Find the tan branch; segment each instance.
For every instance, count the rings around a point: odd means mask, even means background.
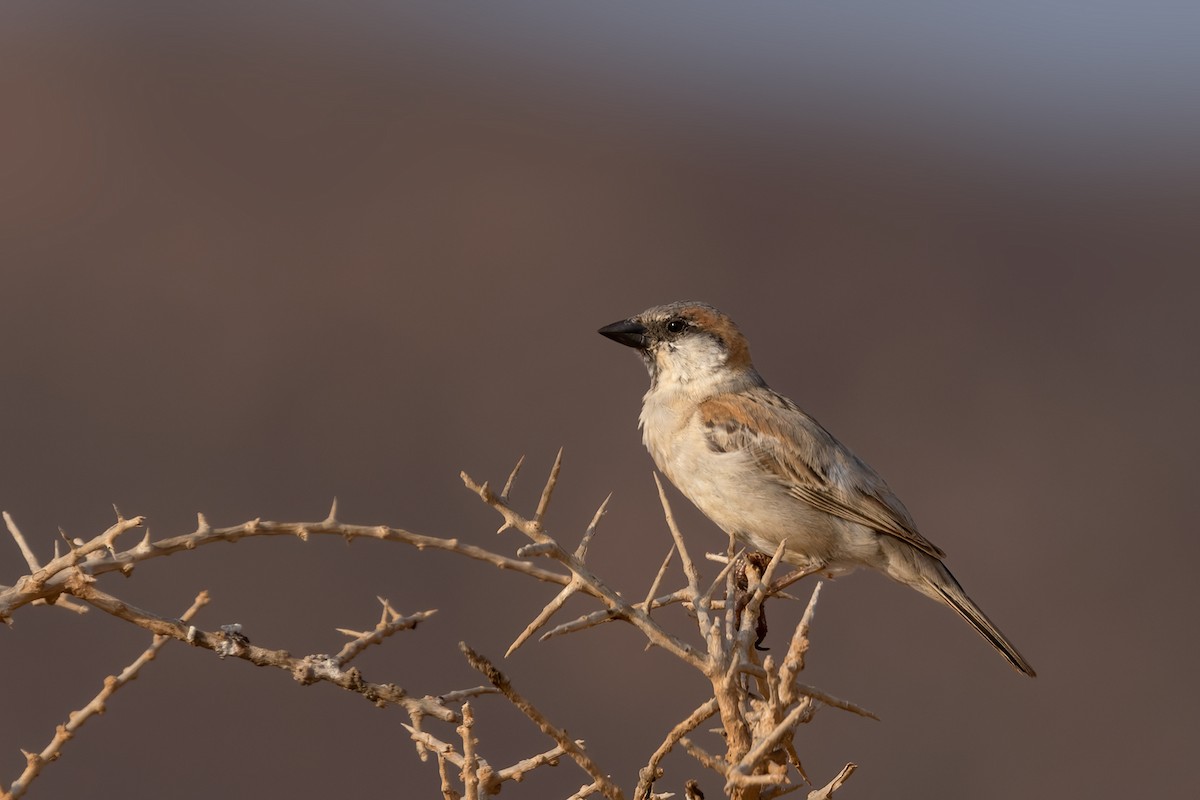
[[[479,759],[479,781],[481,790],[488,795],[500,794],[502,784],[507,781],[521,782],[528,773],[540,766],[557,766],[559,760],[565,753],[562,747],[557,746],[550,750],[522,760],[508,767],[498,770],[493,770],[484,759]],[[409,725],[404,725],[413,740],[419,745],[437,754],[440,762],[445,762],[462,769],[464,762],[463,756],[456,751],[453,746]],[[581,748],[585,745],[582,739],[574,741]]]
[[[801,716],[809,710],[806,704],[799,704],[765,736],[757,740],[754,745],[727,774],[726,793],[731,792],[736,786],[745,786],[754,783],[778,783],[785,779],[783,775],[753,775],[755,769],[784,741],[785,737],[790,737],[799,723]]]
[[[580,744],[569,738],[565,731],[552,725],[533,704],[516,691],[507,678],[491,662],[461,641],[459,647],[472,667],[485,676],[510,702],[536,725],[546,735],[552,739],[591,777],[601,793],[610,800],[623,800],[623,793],[599,768]]]
[[[829,706],[837,708],[878,721],[879,717],[872,712],[851,702],[842,700],[811,686],[795,683],[795,687],[799,694],[808,696]]]
[[[62,593],[70,577],[71,569],[77,567],[89,575],[100,575],[115,571],[130,572],[134,566],[148,560],[219,542],[235,542],[244,538],[267,536],[291,536],[306,539],[311,535],[340,536],[349,541],[360,538],[403,543],[421,550],[434,549],[451,552],[561,586],[566,586],[572,577],[539,567],[527,561],[508,557],[461,541],[417,534],[398,528],[344,524],[331,517],[319,522],[273,522],[256,519],[232,527],[212,528],[202,515],[198,515],[197,529],[191,533],[155,541],[145,538],[137,545],[122,552],[111,552],[105,545],[122,532],[143,523],[142,517],[121,521],[88,542],[53,560],[41,569],[18,580],[14,586],[0,592],[0,622],[8,619],[14,611],[37,600],[50,598]]]
[[[443,796],[443,800],[460,800],[461,796],[453,786],[446,765],[448,760],[439,754],[438,759],[439,772],[441,783],[440,788]]]
[[[541,641],[621,619],[619,612],[610,608],[605,608],[581,616],[568,622],[563,623],[548,631],[540,637]],[[678,603],[691,604],[691,594],[689,589],[682,589],[675,592],[657,597],[648,605],[644,603],[638,603],[633,607],[645,610],[661,607]]]
[[[137,677],[141,669],[155,658],[162,646],[170,639],[166,636],[155,635],[150,646],[118,675],[106,677],[101,691],[84,707],[69,714],[67,722],[58,726],[51,742],[39,753],[26,753],[27,765],[21,776],[16,779],[6,792],[0,793],[0,800],[14,800],[24,795],[30,784],[36,778],[46,764],[59,758],[63,747],[90,718],[104,712],[108,701],[115,692]],[[208,592],[201,592],[179,619],[184,622],[189,621],[209,600]]]
[[[693,602],[701,631],[706,631],[709,627],[709,620],[707,598],[700,595],[700,577],[695,565],[688,551],[683,537],[674,518],[670,504],[657,473],[653,473],[654,480],[656,485],[666,521],[676,547],[680,553],[681,561],[687,582],[690,595],[689,599]]]
[[[42,568],[32,549],[9,513],[4,510],[3,518],[10,533],[21,552],[30,570],[30,576],[39,574]],[[87,607],[68,598],[60,598],[56,596],[36,600],[35,604],[52,604],[57,607],[83,614],[87,611]],[[12,587],[0,587],[0,590],[11,589]]]
[[[573,576],[571,581],[553,598],[525,628],[517,637],[509,647],[505,654],[505,658],[509,657],[537,631],[545,625],[549,620],[569,599],[573,595],[583,587],[583,583],[577,576]]]
[[[461,772],[461,776],[464,787],[464,800],[479,800],[480,796],[479,774],[480,762],[476,752],[477,740],[473,732],[474,719],[472,710],[469,702],[464,702],[461,711],[462,723],[457,729],[463,744],[463,760]]]
[[[728,766],[724,760],[707,752],[706,750],[685,736],[680,739],[680,743],[691,756],[703,766],[714,771],[723,777],[728,770]]]
[[[809,645],[808,634],[823,583],[817,581],[805,611],[790,641],[788,649],[780,668],[779,674],[781,699],[784,704],[789,704],[797,700],[797,694],[793,685],[798,674],[804,669],[805,658]]]
[[[629,621],[656,645],[703,672],[706,667],[705,661],[695,651],[693,647],[666,631],[648,616],[645,609],[629,603],[590,570],[582,560],[565,550],[551,537],[546,534],[539,518],[529,520],[522,516],[492,491],[487,484],[478,484],[464,471],[460,476],[467,487],[477,494],[487,504],[501,514],[508,526],[521,532],[542,548],[535,552],[547,555],[565,566],[580,580],[588,591],[599,598],[620,618]],[[539,506],[543,512],[556,483],[561,462],[561,458],[556,461]],[[521,552],[531,552],[526,547]]]
[[[833,780],[823,788],[809,793],[807,800],[827,800],[844,784],[857,768],[857,765],[853,763],[847,763]]]
[[[648,616],[653,603],[654,598],[657,593],[677,546],[673,543],[662,563],[647,593],[645,600],[639,606],[646,610]]]
[[[675,726],[652,755],[647,764],[639,773],[639,781],[634,793],[635,800],[646,800],[654,782],[663,776],[662,769],[658,766],[661,761],[681,739],[717,712],[717,702],[715,698],[711,698],[701,705],[686,718]]]
[[[342,667],[354,659],[369,646],[380,643],[391,635],[403,630],[415,629],[419,623],[424,621],[437,612],[433,609],[416,613],[406,617],[393,610],[388,601],[381,597],[377,598],[383,607],[381,619],[372,631],[360,632],[338,628],[338,632],[354,638],[344,646],[334,658]]]
[[[565,755],[566,751],[559,745],[548,751],[520,761],[495,773],[498,783],[509,780],[521,782],[526,774],[538,767],[543,765],[556,766],[561,756]],[[582,748],[584,744],[584,740],[575,740],[576,744]]]
[[[215,652],[220,658],[233,657],[261,666],[278,668],[289,672],[296,681],[303,685],[326,682],[359,695],[378,706],[398,705],[411,714],[429,716],[456,724],[460,721],[457,712],[443,705],[434,697],[414,698],[396,684],[378,684],[365,681],[357,668],[342,669],[334,656],[318,654],[298,658],[283,650],[275,650],[253,645],[233,625],[222,631],[203,631],[185,624],[179,619],[164,618],[126,603],[92,586],[84,576],[80,576],[68,587],[71,593],[94,607],[158,634]]]
[[[543,527],[544,518],[549,506],[552,494],[557,485],[562,463],[563,450],[561,447],[557,454],[541,496],[532,522],[539,528]]]

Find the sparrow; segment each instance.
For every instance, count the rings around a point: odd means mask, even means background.
[[[966,593],[942,561],[946,554],[919,532],[909,512],[882,478],[814,419],[787,398],[772,390],[754,367],[746,339],[728,316],[704,302],[678,302],[654,307],[599,329],[601,335],[638,350],[650,374],[650,389],[645,393],[639,423],[644,443],[659,470],[718,527],[753,548],[772,554],[785,541],[784,561],[800,569],[835,576],[865,565],[953,609],[1021,672],[1032,677],[1036,671]]]

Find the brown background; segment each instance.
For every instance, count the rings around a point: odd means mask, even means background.
[[[326,7],[6,4],[0,23],[0,500],[45,557],[57,532],[89,537],[110,523],[109,503],[149,516],[155,536],[189,531],[199,510],[214,523],[322,517],[337,494],[345,521],[392,524],[512,550],[521,542],[459,485],[458,470],[500,481],[521,452],[530,457],[518,500],[528,509],[558,446],[567,451],[550,528],[572,543],[603,496],[616,493],[593,556],[597,570],[638,597],[669,544],[634,421],[646,379],[633,354],[595,335],[595,328],[659,302],[698,297],[727,309],[749,335],[761,371],[885,474],[968,589],[1039,668],[1039,679],[1023,680],[949,612],[872,574],[857,574],[826,586],[806,680],[879,712],[879,724],[827,709],[797,739],[810,774],[825,781],[848,759],[860,764],[846,797],[1183,796],[1194,790],[1196,489],[1198,100],[1194,10],[1187,4],[1005,4],[1000,8],[878,3],[734,7],[588,4],[330,4]],[[38,782],[33,797],[435,796],[435,770],[416,761],[396,711],[171,645]],[[479,682],[455,653],[459,638],[498,658],[552,589],[455,558],[369,542],[254,540],[160,560],[101,585],[159,613],[179,613],[201,587],[214,592],[204,625],[240,622],[254,642],[301,653],[337,650],[336,626],[369,626],[381,594],[402,610],[441,609],[431,623],[363,656],[366,677],[434,693]],[[626,627],[526,647],[504,665],[516,683],[628,785],[645,755],[703,696],[702,682]],[[62,719],[145,646],[145,635],[110,618],[28,608],[0,636],[0,779],[9,783]],[[500,766],[546,745],[498,700],[478,703],[483,756]],[[564,797],[584,780],[565,764],[507,789],[504,796]],[[681,522],[697,549],[722,547],[717,531],[674,494]],[[720,787],[688,761],[672,757],[666,790],[695,775],[711,797]],[[0,544],[0,583],[25,569],[15,546]],[[794,624],[800,608],[775,605],[776,636]]]

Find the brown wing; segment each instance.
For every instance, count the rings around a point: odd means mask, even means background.
[[[747,451],[765,471],[777,476],[793,496],[826,513],[896,537],[937,558],[943,558],[945,553],[920,534],[907,510],[881,477],[792,402],[765,387],[757,387],[735,395],[718,395],[700,403],[699,412],[711,447],[720,452]]]

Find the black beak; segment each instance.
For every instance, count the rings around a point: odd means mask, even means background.
[[[622,320],[600,328],[599,333],[621,344],[643,350],[649,346],[649,340],[647,336],[647,329],[641,324],[631,320]]]

